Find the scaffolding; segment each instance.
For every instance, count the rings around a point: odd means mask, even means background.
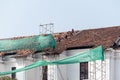
[[[89,75],[88,73],[89,77],[88,79],[91,80],[109,80],[109,75],[108,77],[109,71],[108,73],[109,62],[106,58],[104,61],[98,60],[99,61],[89,62],[88,66],[89,64],[89,69],[88,67],[89,73],[88,71]]]
[[[40,67],[41,73],[40,72],[41,79],[39,80],[47,80],[45,79],[50,80],[58,80],[56,79],[57,77],[55,73],[57,72],[55,72],[57,67],[56,65],[49,65],[47,66]],[[54,32],[54,23],[48,23],[46,24],[40,24],[39,27],[39,33],[40,35],[49,34],[53,34]],[[43,55],[45,54],[47,53],[45,51],[44,54],[42,55],[41,55],[43,60],[51,61],[56,59],[57,58],[56,55],[52,55],[52,54],[45,56],[47,55]]]
[[[57,73],[56,75],[57,71],[57,65],[48,65],[48,80],[57,80]],[[58,59],[58,55],[49,55],[48,58],[49,61],[53,61]]]
[[[39,34],[53,34],[54,32],[54,23],[49,23],[47,24],[40,24],[39,27]]]

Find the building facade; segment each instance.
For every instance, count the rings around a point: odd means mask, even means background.
[[[119,68],[120,66],[120,48],[119,50],[120,44],[120,38],[119,40],[120,32],[120,27],[118,26],[116,27],[111,27],[107,28],[95,29],[79,31],[72,33],[70,32],[62,33],[55,35],[54,36],[57,42],[57,47],[51,52],[47,51],[39,52],[32,54],[28,55],[25,57],[12,57],[15,55],[8,55],[0,57],[0,72],[8,71],[18,69],[26,66],[30,64],[39,60],[43,60],[50,61],[56,60],[70,56],[92,49],[100,45],[102,45],[104,48],[104,61],[99,60],[92,62],[78,63],[74,64],[60,65],[51,65],[39,67],[25,71],[11,74],[7,76],[10,76],[17,79],[18,80],[119,80],[120,78],[119,74],[120,72]],[[58,42],[58,38],[59,36],[60,40]],[[62,34],[62,38],[61,36]]]

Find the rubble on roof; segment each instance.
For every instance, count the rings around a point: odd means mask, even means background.
[[[57,44],[56,52],[60,53],[70,47],[73,47],[86,46],[94,45],[94,47],[101,45],[105,48],[104,49],[111,47],[111,45],[113,45],[116,40],[120,35],[120,26],[118,26],[116,27],[101,28],[97,29],[92,29],[80,31],[77,35],[72,36],[71,35],[69,39],[62,39],[60,43],[59,41]]]
[[[54,38],[56,39],[57,45],[55,49],[51,51],[52,50],[47,49],[47,51],[46,49],[42,51],[46,51],[46,53],[49,54],[59,54],[65,50],[72,47],[72,48],[74,47],[89,46],[93,46],[95,47],[101,45],[105,48],[104,49],[111,47],[120,35],[120,26],[118,26],[114,27],[103,28],[95,29],[91,29],[80,31],[72,31],[57,33],[53,34]],[[27,56],[27,55],[35,53],[37,51],[29,50],[18,50],[17,52],[16,50],[17,56]],[[13,39],[26,38],[24,37],[17,37],[19,38],[15,37],[17,38],[11,38]],[[4,54],[5,53],[0,53],[0,55]],[[26,37],[30,37],[32,36],[28,36]]]

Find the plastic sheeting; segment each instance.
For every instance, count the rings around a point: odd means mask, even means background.
[[[0,75],[5,75],[17,72],[19,72],[27,70],[40,66],[54,65],[69,64],[77,63],[86,62],[98,60],[104,60],[104,55],[102,46],[100,46],[91,50],[89,50],[85,52],[81,53],[79,53],[76,55],[75,55],[68,57],[58,60],[49,62],[48,61],[40,60],[36,62],[34,62],[34,63],[19,69],[14,70],[6,72],[0,72]]]
[[[36,36],[35,36],[28,38],[24,38],[12,40],[9,39],[5,40],[0,40],[0,52],[11,51],[18,50],[27,49],[31,49],[39,51],[45,48],[55,48],[56,44],[56,43],[52,35],[50,34],[49,34],[45,36],[40,35]]]

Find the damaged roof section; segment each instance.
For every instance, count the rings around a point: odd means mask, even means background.
[[[71,31],[58,33],[53,34],[54,37],[57,43],[56,48],[53,50],[45,49],[41,50],[47,53],[45,54],[59,54],[65,50],[77,49],[81,49],[90,48],[96,47],[100,45],[101,45],[105,48],[104,49],[111,47],[116,48],[115,45],[116,47],[115,43],[120,44],[119,37],[120,39],[119,35],[120,37],[120,26],[117,26],[115,27],[102,28],[96,29],[91,29],[79,31],[75,31],[72,29]],[[40,52],[40,51],[27,50],[23,49],[25,50],[17,50],[15,51],[17,55],[23,56],[27,56],[27,55]],[[16,37],[10,39],[12,40],[24,38],[27,38],[24,36],[22,37]],[[1,51],[0,55],[4,55],[3,51],[2,53]],[[31,36],[26,36],[29,37],[33,37]]]
[[[101,28],[97,29],[92,29],[80,31],[77,35],[73,35],[68,39],[61,40],[60,42],[57,42],[57,45],[56,52],[60,53],[65,50],[71,47],[73,48],[74,47],[89,46],[93,46],[95,47],[101,45],[105,48],[104,49],[111,47],[120,35],[120,26],[116,26],[116,27]]]
[[[35,52],[34,53],[37,51],[42,51],[42,50],[47,48],[48,50],[48,48],[51,49],[55,48],[56,44],[56,42],[53,36],[54,35],[49,34],[47,35],[40,35],[39,37],[39,35],[27,38],[28,37],[24,38],[16,39],[11,40],[11,39],[4,40],[0,40],[0,51],[6,54],[6,53],[10,52],[8,53],[13,53],[13,50],[15,54],[15,52],[19,55],[24,55],[25,56],[26,55],[27,57],[27,54]]]

